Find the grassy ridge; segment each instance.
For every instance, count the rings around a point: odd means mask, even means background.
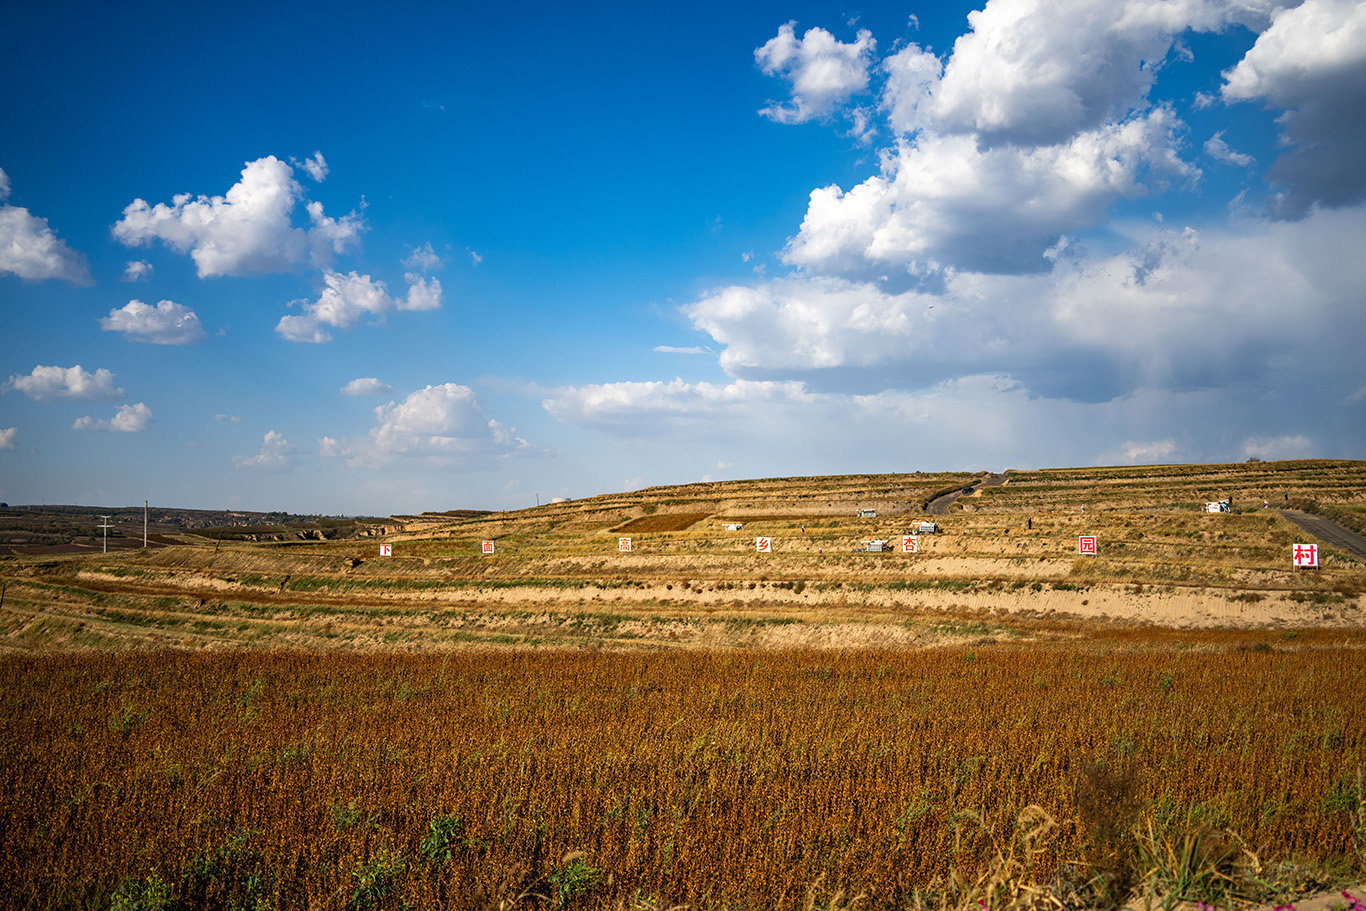
[[[0,586],[9,586],[8,604],[0,612],[0,647],[18,649],[160,644],[193,648],[269,644],[262,623],[303,647],[439,647],[484,641],[548,644],[560,635],[562,624],[474,629],[459,613],[542,611],[557,613],[691,614],[701,624],[777,614],[808,623],[904,623],[921,615],[1048,611],[1055,614],[1119,615],[1141,623],[1167,598],[1190,599],[1186,613],[1154,622],[1285,626],[1360,625],[1366,617],[1366,564],[1326,545],[1317,571],[1290,565],[1291,546],[1306,535],[1262,502],[1316,503],[1336,516],[1366,515],[1366,462],[1322,460],[1224,465],[1069,469],[1010,473],[1008,483],[961,497],[939,521],[943,533],[921,536],[918,555],[863,553],[866,540],[896,538],[919,521],[921,502],[936,491],[974,479],[970,474],[897,474],[706,483],[614,494],[506,513],[430,514],[391,520],[393,557],[378,557],[379,541],[211,542],[113,554],[34,558],[0,557]],[[675,640],[673,627],[654,643],[716,644],[716,637],[696,629]],[[564,644],[617,647],[640,639],[586,639],[575,632]],[[1099,556],[1078,556],[1077,536],[1097,535]],[[1200,512],[1207,500],[1234,500],[1233,515]],[[754,536],[771,536],[773,553],[755,554]],[[617,538],[631,536],[632,553],[618,553]],[[109,602],[129,608],[111,623]],[[496,541],[496,554],[480,554],[483,540]],[[878,510],[877,518],[857,517],[864,507]],[[726,531],[726,522],[743,522],[742,531]]]

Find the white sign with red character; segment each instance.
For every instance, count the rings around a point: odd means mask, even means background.
[[[1317,544],[1295,544],[1292,551],[1293,561],[1295,567],[1318,567],[1319,563]]]
[[[494,541],[488,540],[482,541],[482,553],[488,555],[494,554],[495,550]]]
[[[771,538],[767,537],[756,537],[756,553],[771,553],[772,547],[771,542]]]
[[[392,544],[386,543],[380,544],[380,557],[388,557],[392,556]]]
[[[619,540],[619,553],[630,553],[632,549],[632,545],[631,538],[627,537],[621,537]]]
[[[901,549],[903,553],[918,553],[918,538],[915,536],[902,536],[901,541]]]
[[[1078,541],[1078,552],[1082,555],[1097,555],[1098,551],[1097,536],[1079,536]]]

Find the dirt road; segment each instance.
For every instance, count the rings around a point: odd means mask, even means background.
[[[1324,517],[1289,509],[1280,509],[1279,512],[1290,521],[1314,536],[1325,542],[1348,552],[1360,558],[1366,559],[1366,538]]]
[[[928,514],[941,515],[946,514],[949,508],[958,498],[982,488],[999,486],[1005,483],[1007,476],[1003,473],[990,473],[984,479],[970,486],[966,485],[963,489],[957,490],[932,500],[925,509]]]

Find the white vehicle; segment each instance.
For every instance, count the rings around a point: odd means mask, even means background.
[[[1213,501],[1205,504],[1204,511],[1207,513],[1227,513],[1231,512],[1231,504],[1226,501]]]

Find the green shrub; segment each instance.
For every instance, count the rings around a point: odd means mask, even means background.
[[[120,882],[113,895],[110,905],[110,911],[163,911],[171,905],[171,891],[169,885],[155,873],[143,878],[133,877],[126,878]]]

